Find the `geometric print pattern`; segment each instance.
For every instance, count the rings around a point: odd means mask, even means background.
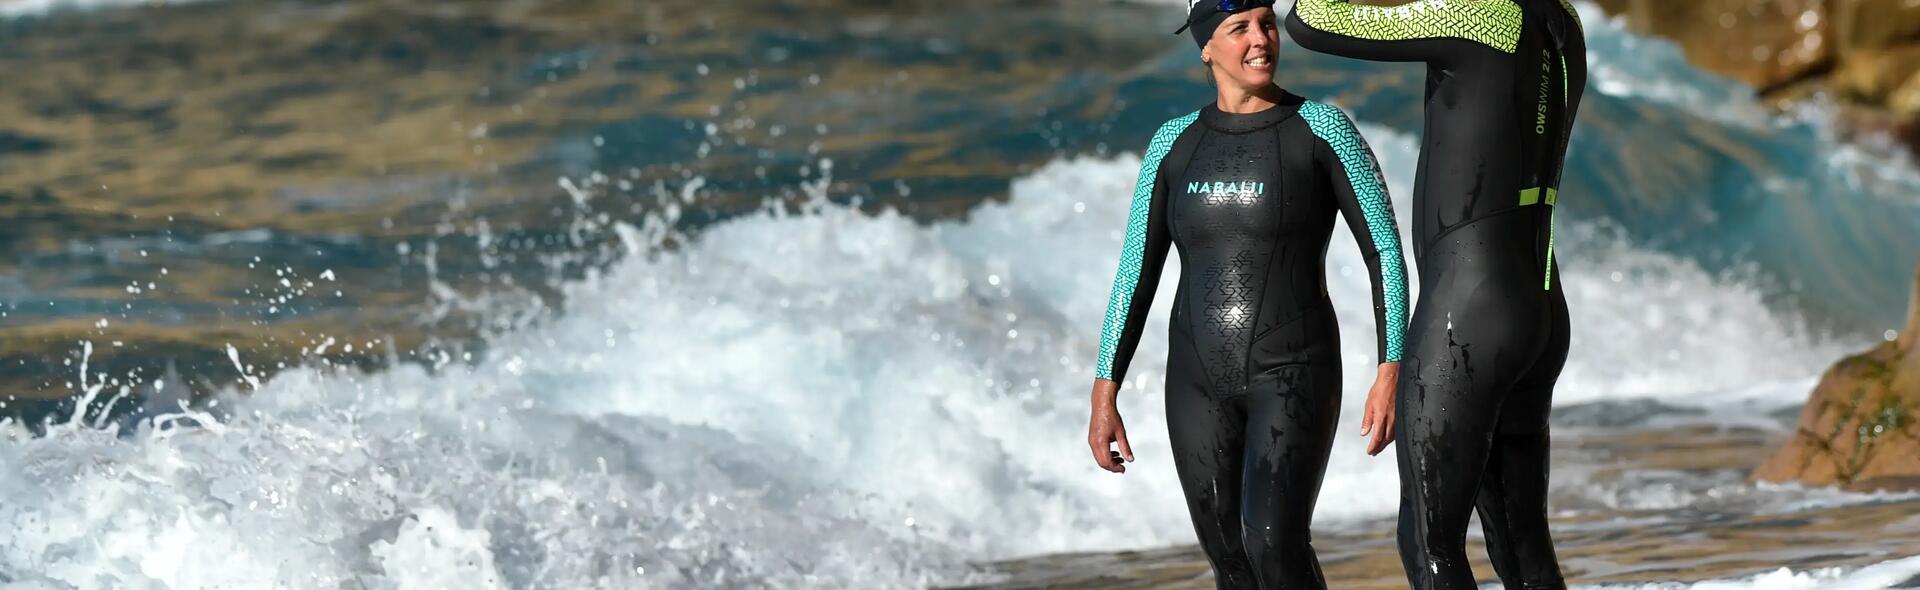
[[[1346,115],[1337,108],[1313,101],[1305,101],[1298,110],[1314,134],[1331,146],[1350,180],[1353,192],[1365,217],[1369,235],[1378,254],[1385,307],[1386,358],[1382,362],[1392,362],[1401,360],[1403,332],[1408,320],[1408,285],[1396,227],[1383,176],[1370,148]],[[1301,7],[1314,0],[1300,0]]]
[[[1110,298],[1102,330],[1102,336],[1096,371],[1097,378],[1112,380],[1114,363],[1120,339],[1123,333],[1135,292],[1139,285],[1154,188],[1159,167],[1176,139],[1198,118],[1197,112],[1169,121],[1162,126],[1150,141],[1136,184],[1130,211],[1122,254]]]
[[[1242,250],[1222,263],[1202,271],[1204,292],[1201,297],[1205,318],[1205,331],[1218,346],[1206,353],[1205,360],[1215,392],[1231,392],[1246,379],[1245,368],[1254,320],[1254,254]]]
[[[1423,0],[1397,6],[1352,5],[1346,0],[1298,0],[1295,9],[1303,23],[1323,32],[1368,40],[1395,41],[1452,37],[1478,42],[1510,54],[1515,52],[1522,25],[1522,10],[1513,0]]]

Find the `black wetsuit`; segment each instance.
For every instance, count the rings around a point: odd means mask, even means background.
[[[1379,359],[1397,361],[1407,308],[1405,272],[1387,193],[1371,154],[1347,117],[1333,107],[1288,95],[1276,107],[1254,114],[1228,114],[1212,106],[1165,124],[1151,143],[1137,185],[1122,258],[1103,331],[1098,377],[1121,381],[1137,344],[1168,248],[1177,245],[1182,269],[1172,311],[1166,386],[1166,407],[1175,463],[1200,540],[1222,589],[1325,588],[1307,531],[1332,442],[1342,395],[1338,327],[1325,285],[1325,256],[1336,213],[1343,214],[1360,245],[1373,283]]]
[[[1465,554],[1466,533],[1476,500],[1494,568],[1508,588],[1564,588],[1547,526],[1548,422],[1552,389],[1568,353],[1568,317],[1563,294],[1554,276],[1552,217],[1568,139],[1586,80],[1584,38],[1576,11],[1562,0],[1425,0],[1395,7],[1358,6],[1342,0],[1298,0],[1285,26],[1297,43],[1312,50],[1370,60],[1427,63],[1426,118],[1414,197],[1413,257],[1421,276],[1420,300],[1410,324],[1398,398],[1397,445],[1402,491],[1399,537],[1403,564],[1415,589],[1477,588]]]

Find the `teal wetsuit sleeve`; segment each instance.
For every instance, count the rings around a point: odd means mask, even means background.
[[[1377,6],[1353,4],[1348,0],[1298,0],[1286,20],[1286,29],[1298,44],[1311,50],[1348,57],[1379,61],[1444,61],[1463,54],[1478,45],[1510,54],[1515,52],[1522,27],[1522,10],[1513,0],[1422,0],[1396,6]]]
[[[1154,136],[1144,157],[1133,196],[1122,251],[1101,334],[1101,343],[1097,361],[1096,377],[1121,383],[1137,347],[1172,238],[1166,220],[1167,182],[1161,171],[1161,165],[1173,143],[1197,117],[1197,113],[1165,123]]]
[[[1348,117],[1337,108],[1308,100],[1299,112],[1322,143],[1316,152],[1330,179],[1334,195],[1367,264],[1372,287],[1377,335],[1377,357],[1381,363],[1400,361],[1408,315],[1408,284],[1398,232],[1388,192],[1373,153]]]

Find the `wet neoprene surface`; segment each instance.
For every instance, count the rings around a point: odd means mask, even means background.
[[[1553,265],[1552,214],[1568,139],[1585,83],[1585,45],[1577,12],[1560,0],[1426,0],[1396,7],[1357,6],[1342,0],[1299,0],[1285,22],[1288,33],[1302,46],[1326,53],[1378,61],[1424,62],[1427,67],[1425,128],[1414,196],[1413,251],[1421,280],[1420,299],[1410,323],[1398,397],[1397,454],[1401,475],[1400,550],[1412,587],[1423,589],[1477,589],[1464,549],[1471,513],[1478,506],[1495,570],[1508,588],[1565,588],[1547,529],[1548,417],[1554,384],[1567,356],[1568,317]]]
[[[1341,382],[1339,333],[1325,283],[1325,257],[1336,214],[1344,216],[1359,243],[1373,281],[1377,359],[1398,359],[1406,310],[1405,275],[1390,206],[1373,157],[1345,115],[1329,106],[1289,95],[1277,106],[1255,114],[1228,114],[1212,106],[1164,125],[1147,152],[1103,339],[1099,376],[1120,381],[1138,342],[1166,254],[1176,246],[1182,269],[1172,306],[1165,400],[1175,463],[1199,537],[1222,588],[1321,588],[1325,586],[1309,540],[1308,527],[1338,418]]]

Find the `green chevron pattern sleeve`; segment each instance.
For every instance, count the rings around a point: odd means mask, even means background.
[[[1366,59],[1413,61],[1436,57],[1434,46],[1429,42],[1423,50],[1419,42],[1446,39],[1467,40],[1510,54],[1516,50],[1522,25],[1522,10],[1513,0],[1423,0],[1396,6],[1355,5],[1346,0],[1298,0],[1287,22],[1289,33],[1302,45],[1317,51]]]

